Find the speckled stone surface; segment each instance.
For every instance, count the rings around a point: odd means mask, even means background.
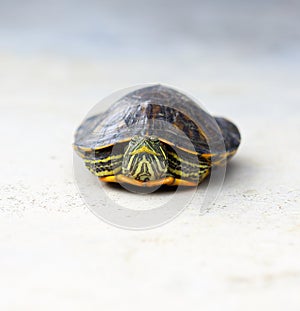
[[[171,57],[162,51],[151,58],[146,52],[138,57],[118,54],[89,57],[85,54],[69,57],[57,50],[24,51],[10,44],[1,48],[0,97],[0,127],[2,146],[0,156],[0,310],[250,310],[300,310],[300,150],[299,135],[300,131],[299,50],[296,46],[287,50],[247,52],[244,41],[222,54],[209,46],[195,49],[190,46],[173,53]],[[159,82],[176,86],[201,100],[208,111],[215,115],[225,116],[235,121],[241,130],[242,142],[239,152],[229,165],[222,191],[209,212],[200,217],[197,202],[193,201],[183,213],[167,225],[148,231],[131,231],[118,229],[101,221],[90,212],[80,198],[73,175],[73,154],[71,146],[75,129],[95,103],[115,90],[144,82]],[[142,198],[116,189],[110,189],[112,198],[136,206]],[[142,197],[145,203],[165,199],[164,193]]]

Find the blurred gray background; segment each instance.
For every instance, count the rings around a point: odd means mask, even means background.
[[[38,52],[43,53],[61,53],[67,56],[72,55],[88,55],[95,58],[108,57],[122,57],[127,58],[160,56],[167,59],[180,57],[180,60],[201,57],[205,52],[220,57],[228,54],[249,57],[269,55],[271,57],[295,57],[299,48],[300,30],[299,12],[300,4],[298,0],[256,0],[252,1],[230,0],[197,1],[193,0],[179,1],[162,0],[146,1],[129,0],[93,1],[66,0],[40,1],[13,1],[1,1],[0,19],[1,37],[1,48],[6,49],[11,49],[28,53]]]
[[[217,1],[170,0],[139,1],[91,1],[57,1],[2,1],[0,3],[0,48],[2,69],[0,75],[6,75],[16,70],[14,74],[15,83],[24,83],[29,74],[34,80],[36,70],[40,72],[36,82],[41,94],[29,84],[27,89],[31,94],[31,105],[35,97],[39,103],[45,103],[45,93],[58,94],[57,100],[50,105],[54,105],[63,97],[60,93],[60,87],[65,86],[65,94],[74,95],[63,98],[65,107],[70,107],[69,100],[76,101],[80,95],[91,105],[116,89],[146,82],[162,82],[175,85],[197,96],[214,109],[215,100],[232,107],[233,113],[241,104],[245,112],[252,113],[253,100],[259,104],[261,113],[265,116],[270,113],[270,105],[274,114],[281,115],[281,103],[293,110],[298,110],[299,95],[297,91],[299,78],[300,48],[300,2],[296,0],[266,0],[245,1],[241,0]],[[24,58],[24,63],[13,70],[4,57]],[[57,79],[51,83],[46,81],[48,69],[42,66],[49,66]],[[76,88],[68,89],[70,78],[77,81]],[[228,101],[224,93],[232,95]],[[19,92],[16,88],[10,92]],[[58,78],[62,80],[57,85]],[[70,66],[75,63],[77,67]],[[3,93],[8,91],[5,87]]]

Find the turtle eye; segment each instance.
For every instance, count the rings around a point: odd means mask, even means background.
[[[139,136],[137,135],[136,135],[131,138],[131,142],[136,143],[134,142],[138,141]]]
[[[159,142],[158,137],[154,136],[150,136],[149,139],[153,142],[158,142],[158,140]]]

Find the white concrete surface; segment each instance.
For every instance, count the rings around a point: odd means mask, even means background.
[[[298,47],[280,49],[273,53],[269,50],[249,53],[235,46],[223,53],[209,47],[174,51],[171,57],[161,51],[160,56],[150,57],[146,52],[139,57],[115,54],[98,57],[87,54],[68,57],[56,50],[25,51],[8,43],[0,51],[0,127],[2,146],[0,156],[0,310],[247,310],[300,310],[300,193],[299,134],[300,130],[299,51]],[[211,113],[226,116],[236,122],[241,130],[243,141],[238,153],[229,166],[223,190],[214,207],[205,216],[199,216],[197,203],[193,204],[171,223],[153,230],[136,232],[117,229],[97,219],[86,207],[79,197],[72,173],[72,150],[73,132],[89,109],[99,100],[117,89],[145,82],[154,81],[174,85],[198,97]],[[122,192],[116,192],[116,197],[127,196]]]

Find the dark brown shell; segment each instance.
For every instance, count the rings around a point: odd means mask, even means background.
[[[240,141],[240,135],[238,129],[230,122],[224,119],[212,117],[189,97],[171,88],[160,85],[153,85],[134,91],[123,97],[114,104],[106,111],[100,114],[92,116],[84,121],[76,132],[74,145],[80,149],[98,150],[122,142],[130,140],[135,135],[155,135],[162,141],[188,152],[202,154],[222,154],[225,152],[233,152],[238,148]]]

